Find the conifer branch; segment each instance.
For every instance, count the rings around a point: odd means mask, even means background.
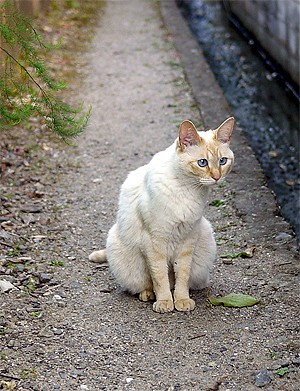
[[[78,119],[77,115],[82,109],[82,105],[77,109],[72,108],[57,97],[53,95],[54,91],[63,89],[66,85],[61,82],[58,83],[52,78],[37,49],[49,51],[59,45],[48,45],[43,42],[40,36],[30,22],[22,15],[16,11],[9,13],[11,5],[5,4],[0,9],[2,16],[2,20],[0,17],[0,38],[6,45],[12,49],[11,51],[2,45],[0,47],[6,57],[0,64],[0,128],[14,125],[35,114],[41,116],[45,121],[48,128],[60,134],[65,141],[69,138],[75,136],[84,130],[88,124],[91,108]],[[17,48],[21,56],[13,55]]]

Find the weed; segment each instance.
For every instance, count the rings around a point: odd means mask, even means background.
[[[209,205],[219,207],[225,204],[225,202],[220,200],[216,200],[212,201]]]
[[[273,371],[273,373],[278,374],[280,376],[285,376],[283,375],[289,371],[290,370],[286,367],[282,367],[284,368],[280,368],[278,369]]]
[[[37,376],[36,369],[37,368],[22,368],[21,371],[21,376],[23,379],[28,378],[26,379],[31,378],[35,378]]]
[[[41,313],[41,312],[38,311],[30,314],[30,315],[34,317],[39,317]]]
[[[61,261],[51,261],[49,265],[52,266],[65,266],[65,263]]]
[[[20,244],[17,244],[14,250],[13,250],[7,253],[9,254],[6,255],[12,256],[16,255],[20,253]]]

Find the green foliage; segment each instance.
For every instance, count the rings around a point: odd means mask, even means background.
[[[225,204],[225,202],[223,202],[225,201],[216,200],[212,201],[209,205],[219,207]]]
[[[56,47],[54,46],[46,45],[30,22],[22,15],[14,9],[12,3],[6,3],[0,7],[0,57],[3,53],[0,63],[0,128],[14,125],[33,115],[37,115],[43,118],[48,128],[58,133],[66,140],[82,132],[87,127],[91,109],[86,113],[78,116],[82,106],[77,109],[72,108],[56,96],[57,91],[64,88],[65,84],[53,80],[40,54]]]
[[[220,255],[220,258],[236,258],[240,257],[245,258],[249,258],[253,257],[253,254],[256,247],[255,246],[251,246],[251,247],[244,251],[234,254],[228,254]]]
[[[52,266],[65,266],[65,263],[61,261],[51,261],[49,265]]]
[[[274,374],[277,374],[281,376],[284,376],[285,373],[289,372],[289,369],[286,367],[282,367],[284,368],[280,368],[278,369],[273,371]]]

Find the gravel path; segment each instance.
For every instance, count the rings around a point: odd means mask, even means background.
[[[299,389],[299,302],[299,271],[297,249],[289,226],[278,214],[278,208],[251,150],[237,126],[232,144],[236,155],[236,165],[226,185],[214,190],[206,214],[215,229],[219,255],[238,254],[255,245],[254,257],[218,258],[212,273],[210,295],[215,297],[231,293],[247,293],[261,300],[260,304],[241,309],[209,306],[206,291],[192,292],[191,296],[196,302],[196,309],[190,313],[159,314],[152,311],[152,303],[144,303],[120,290],[106,265],[95,266],[87,261],[89,253],[104,246],[106,235],[116,216],[119,189],[128,172],[148,162],[154,153],[169,146],[176,137],[180,123],[185,119],[191,119],[199,129],[215,128],[230,114],[230,110],[207,65],[172,1],[158,3],[149,0],[107,1],[101,21],[92,43],[80,88],[74,94],[74,99],[93,105],[91,124],[74,149],[65,149],[73,169],[63,171],[53,189],[57,195],[55,216],[59,229],[36,228],[34,246],[26,256],[35,260],[35,272],[40,282],[40,288],[26,296],[19,287],[0,295],[1,344],[0,381],[15,382],[17,390],[203,390],[227,390],[252,391],[260,389],[294,391]],[[3,260],[19,260],[12,255]]]

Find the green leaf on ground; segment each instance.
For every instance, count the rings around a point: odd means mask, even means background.
[[[240,257],[245,258],[249,258],[253,257],[254,249],[255,251],[255,246],[252,246],[246,250],[236,254],[228,254],[220,255],[220,258],[236,258]]]
[[[280,368],[276,370],[273,371],[273,373],[278,374],[281,376],[282,376],[290,370],[286,367],[283,368]]]
[[[220,200],[216,200],[212,201],[209,205],[219,207],[225,204],[225,202]]]
[[[249,295],[232,293],[228,295],[220,298],[213,298],[208,295],[208,298],[211,304],[216,306],[220,305],[224,305],[226,307],[241,307],[252,306],[260,302],[261,301]]]

